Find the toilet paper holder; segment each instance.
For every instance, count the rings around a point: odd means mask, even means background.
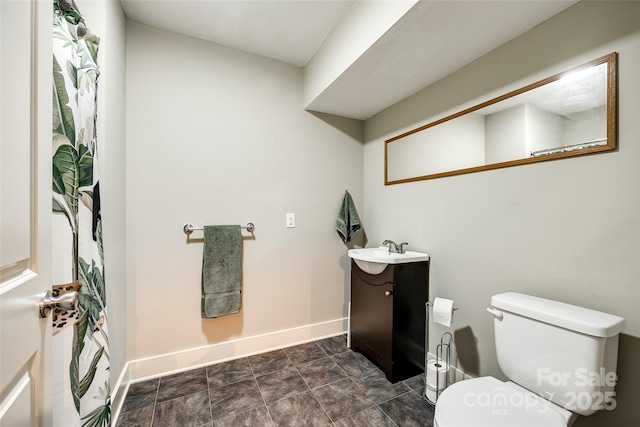
[[[429,363],[428,359],[429,349],[429,309],[434,304],[428,301],[425,305],[426,316],[425,317],[425,344],[424,367],[424,376],[425,386],[423,394],[423,398],[430,404],[434,406],[439,395],[445,388],[451,384],[449,375],[450,371],[450,354],[451,344],[453,337],[451,333],[447,332],[442,335],[440,342],[436,347],[435,358],[436,365],[441,365],[442,361],[444,364],[444,384],[440,384],[440,378],[439,371],[442,366],[436,367],[436,382],[435,387],[429,384],[428,378],[428,371]],[[452,307],[452,314],[459,309],[456,307]]]
[[[435,369],[430,366],[425,357],[425,385],[424,396],[429,404],[435,405],[438,398],[442,391],[451,384],[449,376],[450,370],[450,354],[451,344],[453,337],[451,333],[445,332],[441,338],[440,343],[436,347],[436,356],[434,365]],[[429,373],[435,377],[435,383],[430,377]]]

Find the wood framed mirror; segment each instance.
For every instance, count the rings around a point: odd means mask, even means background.
[[[615,150],[617,146],[617,54],[615,52],[523,87],[399,135],[385,141],[385,185],[390,185],[475,172]]]

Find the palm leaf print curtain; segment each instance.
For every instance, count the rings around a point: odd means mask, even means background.
[[[102,244],[102,221],[100,213],[96,128],[98,68],[97,63],[99,39],[88,32],[81,15],[72,0],[54,0],[53,45],[53,211],[64,214],[68,221],[72,235],[71,256],[71,274],[79,289],[79,316],[75,325],[73,346],[69,370],[71,394],[83,426],[92,427],[107,426],[111,425],[108,332]]]

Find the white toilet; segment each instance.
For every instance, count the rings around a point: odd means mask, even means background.
[[[492,377],[483,377],[457,382],[443,391],[436,402],[434,427],[470,427],[475,426],[498,427],[541,427],[546,426],[569,427],[579,415],[590,415],[601,409],[614,407],[618,340],[618,335],[624,327],[624,318],[593,310],[518,293],[504,293],[493,296],[488,311],[494,315],[495,340],[498,362],[502,371],[510,381],[504,382]]]

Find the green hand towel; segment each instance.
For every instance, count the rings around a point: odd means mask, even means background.
[[[341,237],[344,243],[346,243],[350,241],[361,227],[360,220],[351,196],[346,190],[336,222],[336,230]]]
[[[223,225],[219,226],[204,226],[204,243],[202,273],[202,285],[201,316],[206,319],[239,312],[242,303],[241,292],[242,270],[242,239],[240,225]]]

